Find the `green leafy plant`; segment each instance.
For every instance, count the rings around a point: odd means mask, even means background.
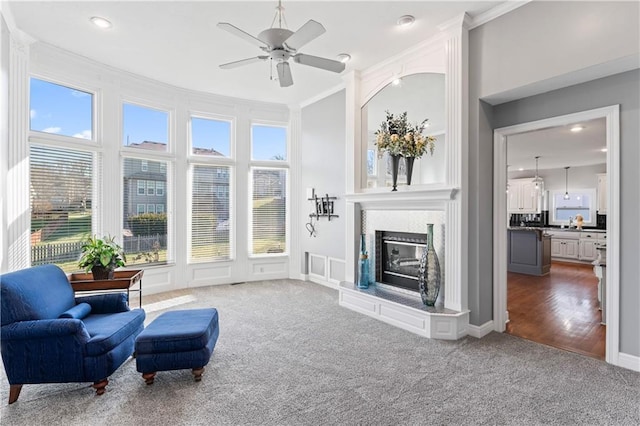
[[[118,267],[125,266],[126,258],[123,248],[115,242],[115,237],[106,236],[101,239],[95,236],[89,237],[82,247],[82,255],[79,262],[79,267],[84,268],[87,272],[95,266],[100,266],[112,270]]]

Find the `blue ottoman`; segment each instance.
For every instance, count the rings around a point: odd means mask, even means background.
[[[156,372],[181,369],[191,369],[196,381],[201,380],[205,365],[207,365],[213,352],[219,333],[217,309],[212,308],[206,309],[180,310],[163,313],[159,316],[137,336],[135,344],[137,372],[140,372],[148,385],[153,384]]]

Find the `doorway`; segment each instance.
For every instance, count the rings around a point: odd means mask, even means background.
[[[508,229],[509,219],[508,210],[509,200],[507,190],[508,174],[507,170],[509,137],[557,127],[565,127],[573,123],[601,119],[605,119],[607,190],[606,212],[606,227],[609,237],[606,254],[607,265],[605,278],[607,283],[603,296],[607,317],[605,349],[605,361],[617,364],[618,350],[619,306],[618,294],[619,288],[619,242],[619,105],[607,107],[507,127],[494,130],[494,318],[494,330],[502,332],[518,327],[514,318],[514,324],[510,325],[508,284],[510,280],[508,274]],[[582,282],[592,278],[586,272],[594,273],[591,265],[564,265],[565,262],[551,262],[551,269],[557,272],[539,283],[538,290],[542,290],[545,285],[550,290],[554,284],[553,275],[557,278],[555,282],[563,281],[566,289],[572,284],[567,282],[567,277],[576,277],[582,268],[582,278],[576,280]],[[538,294],[533,300],[541,300],[540,309],[558,307],[557,301],[549,300]],[[553,336],[548,329],[554,325],[546,322],[538,329],[548,336]],[[557,225],[564,220],[559,212],[557,217],[548,219]],[[534,220],[536,215],[528,215],[527,220]],[[510,281],[517,282],[518,276],[512,276]],[[593,283],[587,283],[588,288],[593,289]],[[553,346],[563,346],[557,343]]]
[[[606,320],[601,307],[600,281],[596,275],[593,264],[606,247],[606,189],[597,183],[606,181],[606,119],[600,118],[507,136],[507,207],[508,213],[507,306],[509,321],[506,326],[507,333],[536,342],[603,360],[605,356]]]

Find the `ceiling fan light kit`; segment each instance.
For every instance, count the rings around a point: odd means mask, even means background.
[[[293,83],[290,66],[288,61],[292,58],[294,62],[305,65],[338,73],[345,70],[345,62],[300,53],[299,49],[327,31],[321,24],[313,20],[309,20],[295,32],[282,27],[282,21],[286,22],[283,14],[284,10],[280,0],[276,9],[276,14],[272,23],[272,27],[259,33],[256,37],[229,23],[218,23],[218,27],[245,40],[263,50],[267,54],[227,63],[220,65],[221,69],[231,69],[257,62],[264,61],[268,59],[275,62],[279,81],[281,87],[290,87]],[[273,26],[277,19],[278,27]]]

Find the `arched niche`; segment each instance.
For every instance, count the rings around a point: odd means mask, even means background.
[[[428,153],[414,163],[412,186],[440,183],[445,182],[445,77],[444,73],[418,73],[408,75],[388,84],[368,99],[361,109],[362,164],[361,189],[372,188],[380,188],[391,186],[390,162],[386,153],[380,156],[375,145],[376,133],[386,116],[386,110],[397,116],[406,111],[411,124],[429,118],[428,125],[423,134],[437,137],[436,146],[433,156]],[[399,185],[407,184],[403,161],[401,159],[399,179]]]

